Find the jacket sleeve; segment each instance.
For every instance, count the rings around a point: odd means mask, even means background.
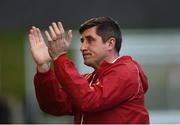
[[[57,80],[55,75],[53,71],[51,70],[47,71],[49,72],[43,73],[37,72],[34,78],[34,81],[36,96],[40,107],[43,111],[52,115],[62,115],[71,114],[72,112],[72,108],[67,95],[62,88],[60,88],[58,80]]]
[[[107,72],[102,75],[104,75],[99,82],[99,84],[94,84],[90,87],[88,81],[80,75],[74,66],[72,62],[68,59],[66,55],[62,55],[54,62],[55,66],[55,72],[59,81],[64,84],[61,84],[63,88],[69,96],[71,100],[71,101],[77,108],[83,112],[93,112],[100,111],[102,110],[111,108],[117,105],[126,101],[132,97],[137,93],[138,86],[137,82],[138,84],[137,72],[128,70],[127,71],[128,67],[124,66],[122,66],[120,71],[115,68],[113,68]]]

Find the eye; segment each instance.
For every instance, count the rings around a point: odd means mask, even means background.
[[[91,37],[89,38],[87,38],[87,41],[90,45],[94,40],[95,42],[95,39]]]
[[[84,39],[82,38],[80,40],[82,44],[84,41]]]

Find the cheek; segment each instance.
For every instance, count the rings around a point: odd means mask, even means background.
[[[97,53],[101,54],[105,54],[107,51],[107,47],[106,46],[103,46],[99,47],[97,50],[96,48],[97,52]]]
[[[107,49],[107,46],[105,45],[92,45],[94,46],[89,46],[88,49],[92,54],[98,56],[98,55],[102,55],[102,54],[106,53]]]

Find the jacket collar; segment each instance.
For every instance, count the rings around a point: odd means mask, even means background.
[[[127,62],[132,61],[132,57],[130,56],[120,56],[122,57],[118,57],[115,61],[116,62],[110,63],[104,60],[100,65],[98,68],[99,69],[97,69],[92,73],[94,74],[95,72],[97,77],[98,76],[108,68],[108,67],[119,64],[125,64]]]

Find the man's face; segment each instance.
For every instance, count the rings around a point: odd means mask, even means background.
[[[103,43],[103,42],[102,38],[98,35],[96,33],[96,27],[91,27],[93,28],[90,28],[84,31],[81,35],[81,45],[80,49],[82,53],[84,60],[84,64],[90,66],[94,68],[97,68],[102,61],[107,57],[107,53],[108,51],[106,43]]]

